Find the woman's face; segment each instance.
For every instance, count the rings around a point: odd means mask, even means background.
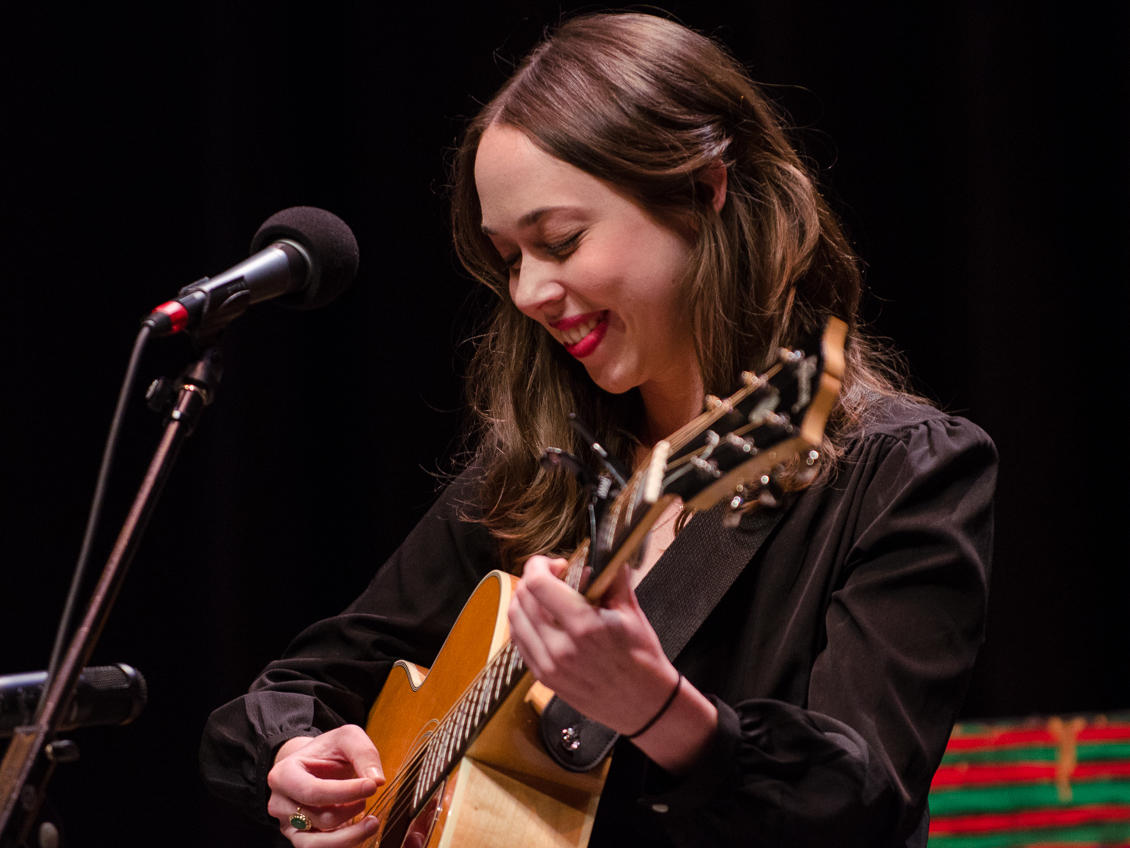
[[[663,224],[609,184],[540,150],[521,130],[495,123],[482,134],[475,163],[475,179],[482,211],[482,227],[509,269],[509,290],[513,303],[582,363],[595,383],[608,392],[620,393],[639,386],[646,406],[693,393],[692,416],[701,400],[701,381],[690,318],[680,291],[692,246],[687,235]]]

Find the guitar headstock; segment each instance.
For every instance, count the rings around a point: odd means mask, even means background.
[[[707,411],[671,437],[670,457],[666,461],[662,488],[665,493],[681,496],[688,510],[705,510],[737,488],[770,474],[775,466],[819,448],[829,414],[837,399],[843,372],[843,350],[847,325],[831,318],[822,336],[805,349],[781,350],[776,363],[762,376],[743,373],[743,386],[726,399],[709,398]]]
[[[796,457],[810,466],[816,461],[827,421],[836,402],[844,370],[844,349],[847,327],[842,320],[830,318],[820,338],[800,349],[781,351],[777,362],[761,376],[744,373],[742,386],[726,399],[708,398],[706,411],[654,448],[646,466],[636,472],[606,510],[597,534],[588,547],[587,560],[594,576],[586,594],[593,600],[602,594],[618,567],[632,559],[653,523],[673,499],[681,497],[687,510],[706,510],[727,497],[736,509],[754,492],[775,480],[774,471]]]

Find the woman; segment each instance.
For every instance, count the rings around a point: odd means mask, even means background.
[[[584,714],[621,734],[596,818],[591,845],[925,845],[926,797],[983,635],[996,453],[980,429],[909,398],[853,324],[861,291],[856,259],[773,112],[744,70],[715,43],[673,22],[640,14],[574,18],[533,51],[469,127],[454,163],[454,239],[464,266],[499,295],[490,327],[478,345],[469,383],[479,419],[475,459],[344,614],[308,628],[245,696],[213,713],[202,748],[205,775],[216,791],[279,823],[296,846],[355,845],[377,827],[372,817],[349,823],[384,778],[374,746],[359,728],[393,660],[403,657],[428,666],[476,582],[492,567],[523,573],[508,614],[512,637],[534,676]],[[567,419],[575,411],[623,466],[639,467],[654,443],[696,416],[707,394],[729,395],[743,369],[766,367],[778,350],[816,333],[832,315],[851,324],[842,397],[828,425],[820,477],[774,509],[776,525],[760,547],[710,513],[693,518],[676,540],[677,505],[658,521],[640,569],[621,573],[596,608],[558,579],[567,554],[587,531],[586,496],[573,475],[541,469],[538,458],[548,444],[592,456]],[[635,586],[662,592],[663,576],[680,561],[704,566],[722,536],[750,561],[676,658],[669,659],[637,601]]]

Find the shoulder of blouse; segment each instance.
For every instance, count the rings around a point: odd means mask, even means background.
[[[995,447],[991,438],[985,430],[968,418],[941,410],[936,407],[917,400],[900,396],[887,396],[876,399],[867,415],[853,431],[845,435],[849,453],[863,444],[885,437],[900,441],[914,440],[930,433],[942,434],[959,445],[971,445],[979,444],[990,448],[995,456]]]

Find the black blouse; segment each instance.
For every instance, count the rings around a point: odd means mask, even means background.
[[[832,482],[805,491],[792,503],[755,554],[750,526],[724,528],[714,512],[699,516],[680,534],[638,588],[641,595],[659,590],[670,563],[687,557],[697,562],[749,545],[752,559],[674,662],[687,679],[716,702],[721,724],[711,747],[689,774],[673,779],[620,739],[598,811],[590,846],[923,846],[928,832],[927,796],[983,637],[991,553],[996,454],[989,437],[972,423],[919,405],[891,404],[853,440]],[[473,498],[466,475],[449,487],[359,598],[340,615],[310,626],[254,682],[248,694],[215,710],[206,727],[201,750],[203,776],[213,790],[266,822],[266,775],[279,744],[296,735],[314,735],[344,723],[363,723],[393,661],[403,658],[428,667],[471,591],[498,560],[494,543],[480,526],[460,518]]]

